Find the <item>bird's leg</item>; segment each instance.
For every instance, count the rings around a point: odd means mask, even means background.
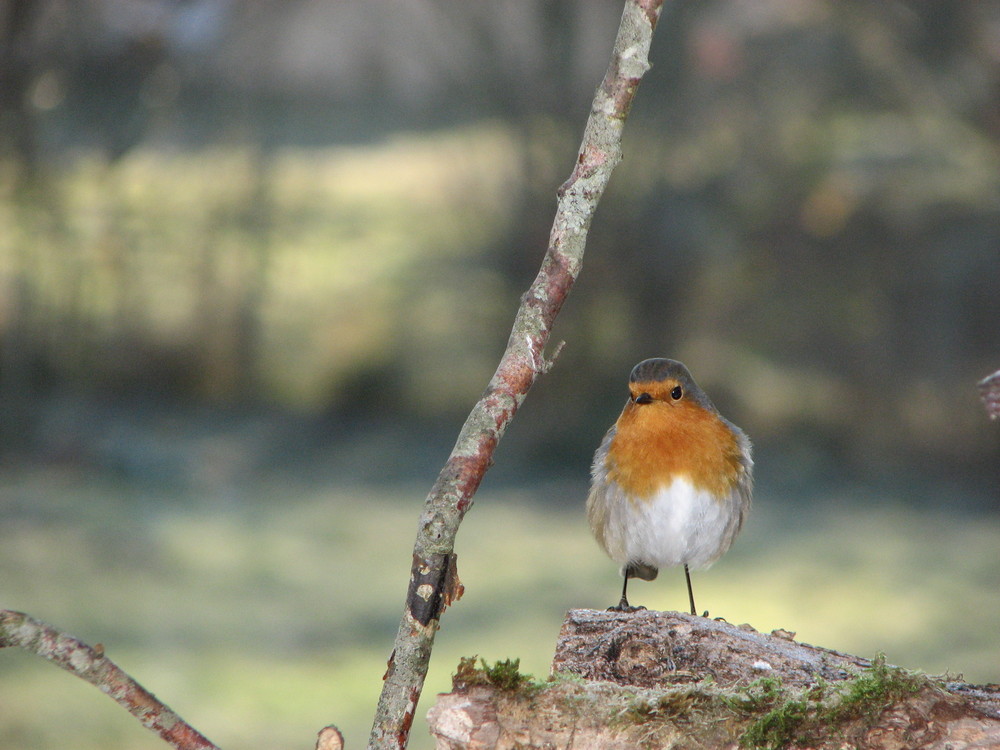
[[[689,595],[690,609],[692,615],[697,616],[697,614],[688,566],[685,562],[684,569],[688,592]]]
[[[627,599],[627,585],[629,577],[627,569],[623,577],[624,581],[621,598],[619,604],[608,608],[608,611],[623,612],[629,613],[646,609],[642,606],[636,607],[630,605]]]
[[[623,588],[621,598],[619,604],[617,605],[617,609],[623,611],[628,610],[630,606],[627,599],[627,589],[628,577],[627,572],[623,577],[624,581],[623,584]]]

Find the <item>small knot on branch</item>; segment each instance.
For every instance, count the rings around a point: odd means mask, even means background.
[[[345,746],[344,737],[338,728],[333,725],[329,725],[320,730],[316,745],[316,750],[342,750]]]
[[[566,342],[563,339],[556,344],[550,356],[547,358],[541,350],[537,350],[533,347],[530,335],[526,335],[525,338],[526,345],[531,355],[532,363],[532,367],[536,374],[547,374],[554,365]]]
[[[1000,371],[998,371],[978,382],[979,391],[987,412],[992,420],[1000,419]]]

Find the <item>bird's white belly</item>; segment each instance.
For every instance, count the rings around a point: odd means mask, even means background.
[[[606,520],[604,528],[604,546],[618,564],[639,563],[661,568],[686,564],[693,568],[707,568],[729,548],[738,527],[737,511],[731,498],[718,499],[706,490],[696,488],[687,478],[678,478],[656,491],[650,498],[635,500],[620,497],[606,506]],[[618,487],[608,487],[608,494],[622,493]]]

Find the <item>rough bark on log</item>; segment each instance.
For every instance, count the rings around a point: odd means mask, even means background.
[[[641,611],[633,614],[590,610],[571,610],[566,617],[557,644],[551,671],[572,673],[591,680],[602,680],[639,687],[656,687],[699,680],[709,676],[722,685],[746,685],[762,676],[780,676],[786,685],[801,686],[815,683],[817,677],[830,681],[842,680],[872,664],[869,660],[795,642],[791,633],[776,630],[770,635],[761,634],[747,625],[735,626],[723,621],[674,612]]]
[[[750,627],[673,612],[618,613],[575,609],[568,613],[558,640],[549,680],[540,684],[526,679],[497,681],[489,670],[459,669],[453,692],[441,695],[427,716],[439,750],[509,750],[515,748],[569,749],[790,747],[795,748],[857,748],[867,750],[1000,748],[1000,685],[976,686],[930,678],[870,660],[797,642],[789,632],[759,633]]]

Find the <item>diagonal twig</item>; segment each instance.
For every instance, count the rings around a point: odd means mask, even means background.
[[[484,394],[469,414],[450,456],[425,501],[414,547],[410,583],[403,613],[383,685],[368,746],[370,750],[405,749],[429,663],[435,633],[444,608],[461,595],[453,549],[457,530],[492,459],[493,451],[537,376],[552,365],[543,355],[555,319],[579,273],[589,225],[613,170],[621,158],[621,136],[639,81],[649,67],[648,52],[663,0],[626,0],[609,68],[595,95],[575,166],[568,180],[558,190],[558,205],[547,249],[539,273],[521,300],[505,352]]]
[[[104,655],[101,647],[92,647],[73,637],[23,613],[0,609],[0,647],[19,647],[43,657],[92,684],[124,707],[144,725],[178,750],[219,750],[216,746],[193,728]]]

